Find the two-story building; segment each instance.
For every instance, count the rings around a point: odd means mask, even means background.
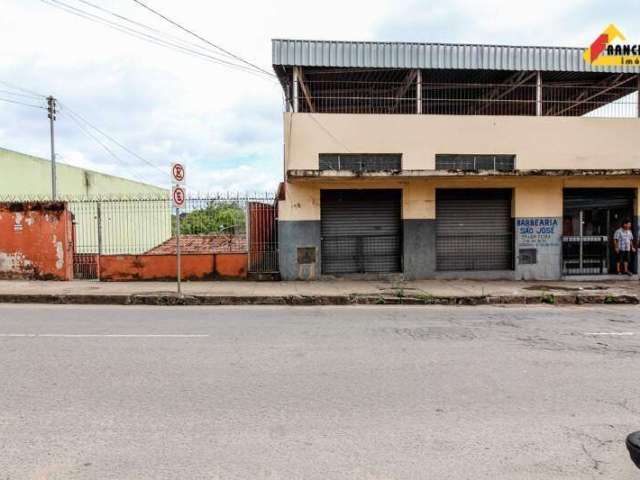
[[[403,274],[407,279],[451,277],[529,279],[556,279],[578,275],[607,275],[614,266],[612,235],[626,217],[632,220],[637,233],[640,178],[640,68],[619,66],[597,67],[586,63],[579,48],[446,44],[273,40],[273,64],[285,94],[284,133],[284,190],[279,206],[280,269],[283,279],[308,279],[347,274]]]

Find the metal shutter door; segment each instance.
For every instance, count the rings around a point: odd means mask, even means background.
[[[566,211],[593,208],[609,209],[616,208],[626,208],[632,211],[635,199],[635,189],[611,188],[577,188],[575,189],[564,189],[563,194],[564,210]]]
[[[436,241],[437,271],[474,271],[507,270],[513,269],[513,221],[511,217],[511,191],[492,189],[453,189],[449,190],[438,190],[436,196],[437,237]]]
[[[401,190],[322,190],[321,195],[322,274],[359,273],[375,272],[382,273],[401,272]]]

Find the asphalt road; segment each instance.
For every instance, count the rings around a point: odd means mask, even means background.
[[[640,429],[640,316],[638,307],[298,307],[247,307],[189,308],[0,306],[0,480],[31,479],[306,479],[475,479],[640,479],[623,445],[627,432]]]

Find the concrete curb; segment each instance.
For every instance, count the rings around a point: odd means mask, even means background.
[[[506,305],[590,305],[640,304],[639,296],[623,294],[615,295],[567,294],[555,295],[547,293],[540,295],[453,296],[432,296],[428,294],[413,296],[349,294],[350,295],[285,295],[263,296],[188,295],[180,297],[174,294],[155,294],[0,294],[0,303],[23,304],[27,303],[42,304],[113,305],[219,305],[286,305],[290,306],[335,305]]]

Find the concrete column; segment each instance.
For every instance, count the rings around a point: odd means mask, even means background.
[[[403,205],[402,209],[403,225],[403,251],[404,255],[403,268],[404,278],[409,280],[433,278],[436,270],[436,230],[435,207],[435,186],[430,183],[415,181],[403,186]]]
[[[302,185],[287,183],[286,188],[286,199],[278,203],[278,218],[279,262],[281,276],[282,280],[317,280],[321,274],[321,238],[320,215],[320,187],[316,185]]]
[[[316,280],[320,278],[321,272],[321,228],[319,220],[288,220],[278,219],[279,261],[280,272],[282,280]]]
[[[519,183],[514,190],[515,251],[516,278],[524,280],[555,280],[561,278],[562,246],[563,188],[561,179],[550,179],[526,179]]]
[[[293,82],[293,111],[295,113],[299,112],[299,71],[298,67],[293,67],[293,74],[292,78]]]

